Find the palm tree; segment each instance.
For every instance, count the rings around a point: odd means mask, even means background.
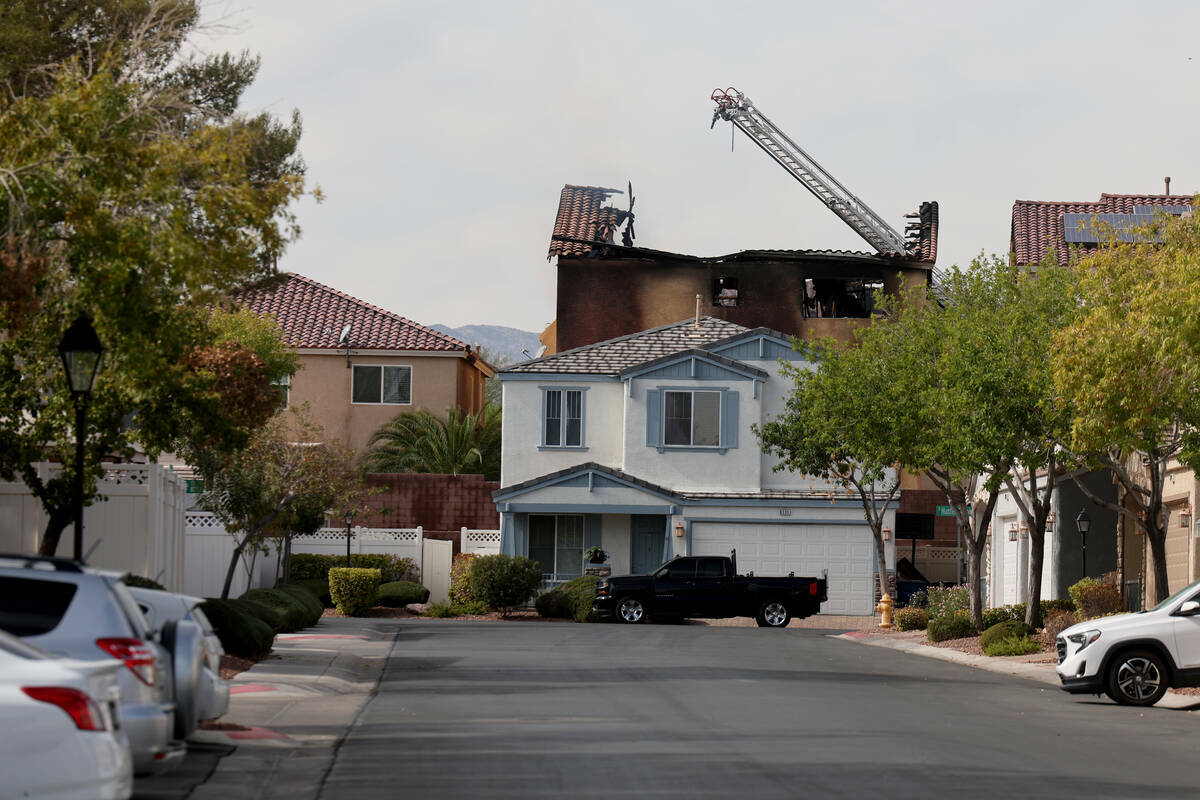
[[[499,476],[500,452],[500,410],[489,404],[478,414],[465,413],[457,408],[450,409],[445,420],[425,410],[398,415],[375,432],[368,443],[368,449],[363,458],[363,464],[368,472],[399,472],[448,474],[481,473],[489,480],[497,480]]]

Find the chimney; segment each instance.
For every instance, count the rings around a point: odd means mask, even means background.
[[[696,307],[695,316],[694,327],[699,329],[700,325],[702,301],[702,295],[698,293],[695,296]]]
[[[1171,179],[1169,175],[1164,178],[1165,186],[1165,194],[1170,197],[1170,185]]]

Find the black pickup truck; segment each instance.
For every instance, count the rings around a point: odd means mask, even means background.
[[[624,623],[642,623],[650,614],[659,619],[691,617],[709,618],[752,617],[763,627],[784,627],[794,618],[803,618],[819,612],[821,603],[827,600],[827,580],[823,577],[769,577],[741,576],[736,573],[736,550],[732,558],[717,556],[680,557],[667,562],[651,574],[603,578],[597,586],[593,609],[601,617],[613,617]]]

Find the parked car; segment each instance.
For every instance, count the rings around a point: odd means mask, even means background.
[[[0,632],[0,729],[6,732],[0,739],[0,794],[6,797],[31,797],[62,800],[118,800],[130,797],[132,790],[132,759],[127,736],[120,725],[118,673],[124,666],[116,659],[88,661],[58,658],[7,633]]]
[[[186,744],[174,734],[176,726],[172,687],[171,655],[154,638],[138,606],[118,574],[93,570],[66,559],[21,555],[0,555],[0,628],[55,655],[87,661],[118,659],[125,667],[118,671],[121,723],[129,739],[135,774],[162,774],[180,763],[186,752]]]
[[[602,578],[597,586],[593,609],[601,617],[614,616],[619,622],[641,624],[650,614],[660,617],[754,617],[761,627],[784,627],[794,618],[803,618],[819,612],[821,603],[827,600],[827,581],[822,577],[769,577],[741,576],[736,573],[736,562],[729,557],[711,556],[676,557],[651,574]]]
[[[193,700],[180,696],[192,687],[195,694],[196,718],[200,720],[217,719],[227,711],[229,699],[229,683],[220,676],[220,663],[224,651],[219,638],[210,622],[199,605],[205,601],[201,598],[146,588],[130,587],[130,591],[152,628],[164,631],[183,622],[197,625],[202,636],[200,642],[203,652],[199,675],[191,676],[189,663],[187,673],[180,676],[180,663],[176,663],[175,688],[177,706],[184,707]]]
[[[1200,581],[1196,581],[1147,611],[1088,620],[1066,629],[1057,637],[1058,673],[1062,689],[1071,693],[1106,694],[1118,704],[1148,706],[1158,702],[1170,687],[1200,686]]]

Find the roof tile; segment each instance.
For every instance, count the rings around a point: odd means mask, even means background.
[[[601,187],[571,185],[567,183],[562,190],[548,255],[581,255],[587,253],[592,247],[582,243],[561,241],[557,237],[594,241],[598,244],[612,243],[615,229],[626,219],[627,212],[611,206],[601,206],[613,194],[624,194],[620,190]]]

